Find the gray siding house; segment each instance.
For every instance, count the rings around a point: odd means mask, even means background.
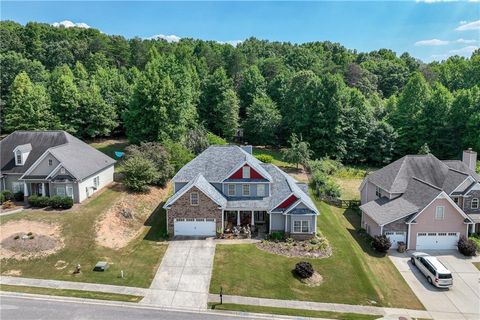
[[[248,146],[244,147],[230,146],[211,146],[182,168],[173,178],[174,193],[164,206],[167,211],[168,234],[176,235],[193,236],[197,235],[206,236],[215,235],[217,230],[227,231],[236,226],[244,226],[249,225],[255,229],[267,232],[281,231],[290,236],[300,238],[308,238],[316,235],[318,210],[307,193],[307,186],[298,182],[274,165],[261,162],[251,155],[252,148]]]
[[[431,154],[425,155],[408,155],[368,175],[360,186],[362,219],[362,226],[371,236],[384,235],[390,238],[394,249],[400,241],[406,243],[408,249],[418,250],[437,249],[456,249],[459,237],[480,231],[480,176],[475,172],[477,155],[473,150],[464,150],[462,161],[457,160],[441,161]]]
[[[32,195],[45,196],[52,196],[56,195],[72,197],[76,203],[81,202],[99,190],[113,181],[115,161],[106,155],[64,131],[15,131],[0,141],[0,190],[9,190],[13,192],[23,192],[25,197]]]

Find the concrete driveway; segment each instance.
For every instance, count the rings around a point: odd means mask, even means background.
[[[392,252],[388,255],[424,306],[434,319],[453,319],[460,320],[469,319],[476,320],[480,319],[480,290],[479,281],[480,271],[471,263],[480,261],[479,257],[471,258],[466,258],[457,251],[453,250],[435,251],[424,251],[427,253],[438,258],[453,274],[454,286],[450,289],[439,289],[429,284],[424,276],[416,267],[411,264],[410,259],[411,252],[402,254],[392,250]]]
[[[150,287],[150,291],[140,303],[168,307],[195,309],[206,309],[208,300],[209,287],[211,276],[215,251],[215,242],[211,239],[175,239],[177,240],[171,241],[155,277]]]

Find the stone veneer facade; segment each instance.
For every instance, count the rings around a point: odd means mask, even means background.
[[[174,218],[216,218],[216,229],[222,228],[222,209],[219,208],[219,205],[194,186],[173,203],[169,209],[167,209],[167,230],[169,235],[174,235]],[[193,191],[198,193],[199,205],[190,205],[190,195]]]

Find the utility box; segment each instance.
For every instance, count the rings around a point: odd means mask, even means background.
[[[107,270],[109,266],[108,262],[104,261],[101,261],[97,263],[94,268],[93,271],[97,271],[102,272]]]

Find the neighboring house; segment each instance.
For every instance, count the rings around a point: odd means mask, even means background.
[[[26,197],[31,195],[46,196],[71,196],[77,204],[81,202],[99,190],[113,181],[115,161],[106,155],[64,131],[15,131],[0,141],[0,190],[8,189],[14,192],[23,192]]]
[[[174,194],[166,203],[168,231],[171,235],[201,236],[214,235],[217,230],[230,230],[235,226],[244,226],[248,225],[260,231],[267,232],[281,231],[292,237],[303,238],[309,238],[315,235],[317,227],[316,219],[319,213],[307,192],[307,185],[298,183],[294,179],[274,165],[263,163],[251,155],[252,146],[241,147],[230,145],[228,146],[211,146],[182,168],[173,178]]]
[[[460,236],[466,236],[470,233],[479,231],[480,215],[480,176],[475,172],[477,154],[470,149],[463,152],[463,161],[441,161],[431,154],[425,155],[412,155],[406,156],[367,176],[360,187],[361,196],[362,226],[371,235],[387,235],[393,243],[392,247],[396,249],[398,240],[406,243],[408,249],[420,250],[425,249],[455,249]]]

